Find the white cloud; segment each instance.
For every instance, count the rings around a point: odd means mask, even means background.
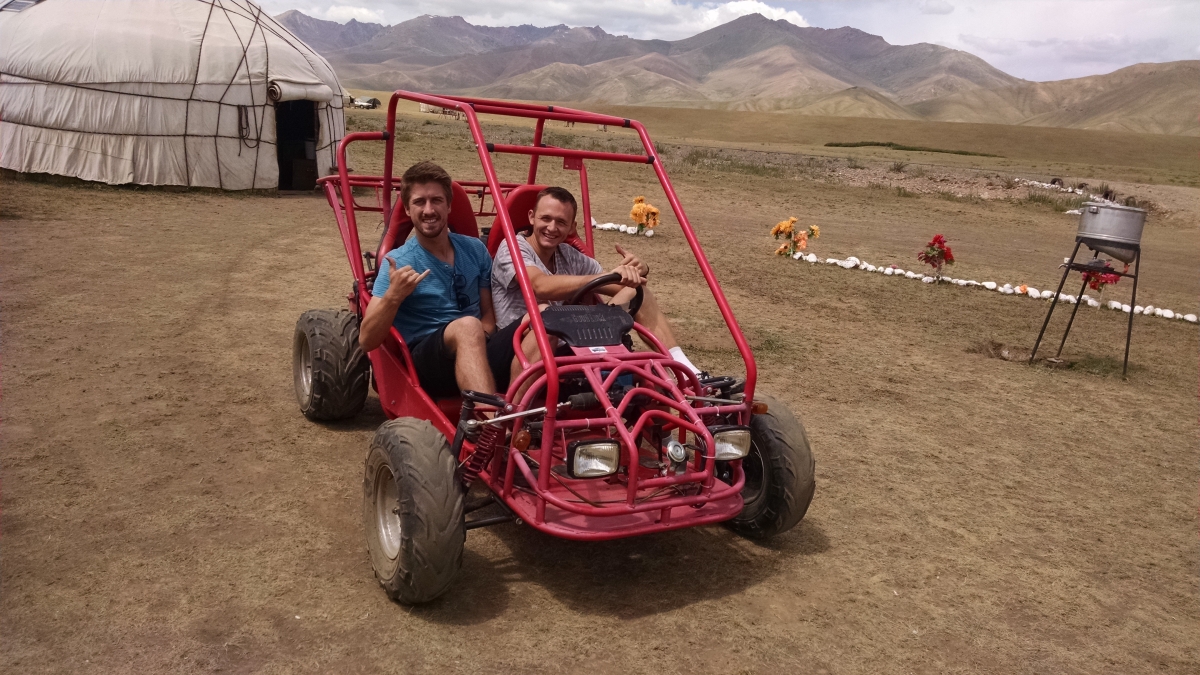
[[[943,15],[952,13],[956,7],[944,0],[921,0],[918,4],[921,14],[928,14]]]
[[[316,10],[320,14],[313,14],[319,18],[344,23],[352,19],[364,22],[384,23],[384,17],[379,11],[360,6],[344,5],[339,4]]]
[[[950,14],[923,13],[939,0],[910,0],[904,3],[885,0],[794,0],[787,5],[803,13],[812,25],[830,28],[847,25],[881,36],[892,44],[933,43],[973,53],[998,68],[1018,77],[1042,81],[1086,76],[1108,72],[1140,62],[1160,62],[1197,58],[1197,28],[1200,24],[1200,3],[1193,0],[948,0],[954,7]]]
[[[998,55],[1012,55],[1022,48],[1023,42],[1009,38],[986,37],[973,35],[960,34],[958,37],[960,41],[969,47],[972,52],[979,56]]]
[[[1122,35],[1096,34],[1083,38],[1051,38],[1024,40],[989,37],[964,34],[957,36],[961,47],[985,59],[1001,64],[1016,62],[1045,70],[1058,69],[1064,78],[1077,77],[1108,72],[1139,62],[1157,62],[1173,60],[1162,56],[1171,52],[1171,46],[1166,38],[1151,38],[1139,39]]]
[[[731,2],[719,3],[707,3],[699,6],[699,12],[702,25],[711,28],[746,15],[757,13],[773,20],[785,20],[799,26],[809,25],[800,14],[794,11],[772,6],[756,0],[736,0]]]

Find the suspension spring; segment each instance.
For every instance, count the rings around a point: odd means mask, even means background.
[[[504,437],[504,431],[498,424],[486,425],[481,429],[473,451],[463,464],[461,474],[461,479],[465,487],[469,489],[482,470],[486,468],[491,461],[496,450],[503,441]]]

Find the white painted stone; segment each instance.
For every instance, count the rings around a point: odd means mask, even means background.
[[[1162,317],[1168,319],[1173,319],[1176,315],[1172,310],[1166,309],[1162,311]]]
[[[1131,312],[1131,307],[1127,304],[1122,304],[1121,307],[1121,311],[1127,313]]]
[[[921,279],[923,283],[933,283],[937,280],[934,277],[930,276],[926,276]]]
[[[997,283],[990,281],[981,283],[983,287],[988,290],[995,290],[997,287]]]
[[[1134,306],[1133,311],[1134,315],[1139,315],[1143,313],[1144,308],[1141,306]]]
[[[1153,311],[1154,316],[1160,317],[1163,315],[1163,311],[1161,308],[1155,307]]]
[[[1183,319],[1191,323],[1197,323],[1200,319],[1196,314],[1189,313],[1183,316]]]

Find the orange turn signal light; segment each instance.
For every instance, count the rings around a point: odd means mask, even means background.
[[[530,432],[527,430],[521,429],[512,437],[512,446],[522,452],[526,450],[530,444],[532,439]]]
[[[752,403],[751,410],[752,414],[759,415],[768,413],[768,406],[765,402],[757,401]]]

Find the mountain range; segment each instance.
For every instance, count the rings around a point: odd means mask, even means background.
[[[972,54],[933,44],[891,45],[881,37],[848,27],[833,29],[804,27],[751,14],[680,41],[641,40],[608,33],[599,27],[474,26],[460,17],[423,16],[391,26],[352,20],[345,24],[315,19],[293,9],[275,18],[330,61],[346,86],[372,90],[404,89],[542,101],[693,107],[806,114],[1071,127],[1200,136],[1200,60],[1136,65],[1109,74],[1052,82],[1029,82],[1003,72]]]

